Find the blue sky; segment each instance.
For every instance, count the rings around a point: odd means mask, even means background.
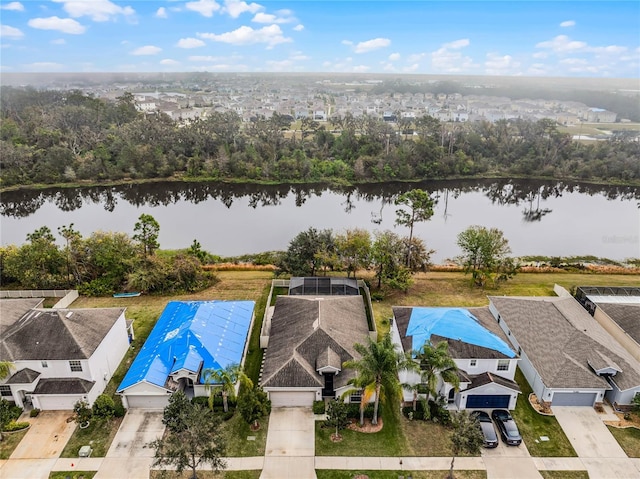
[[[42,0],[12,1],[0,0],[0,64],[3,72],[209,71],[214,72],[338,72],[597,77],[640,78],[640,1],[496,1],[287,1],[192,0],[188,1]]]

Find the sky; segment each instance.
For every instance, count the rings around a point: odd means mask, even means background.
[[[0,0],[0,67],[2,72],[181,72],[189,71],[230,72],[328,72],[540,76],[622,78],[640,78],[640,1],[495,1],[307,1],[273,1],[249,2],[234,0],[149,1],[143,0],[36,0],[16,1]]]

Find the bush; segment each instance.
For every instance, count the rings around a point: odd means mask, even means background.
[[[4,427],[4,432],[11,432],[21,430],[26,428],[29,427],[30,423],[28,422],[21,422],[11,421]]]
[[[114,416],[114,412],[115,406],[114,401],[108,394],[102,394],[97,397],[93,405],[93,415],[99,418],[110,418]]]
[[[324,401],[315,401],[314,400],[312,409],[314,414],[324,414],[325,412],[325,405]]]
[[[234,415],[235,411],[230,409],[228,412],[222,414],[222,416],[221,416],[223,421],[227,421],[231,419]]]
[[[21,415],[23,411],[23,409],[18,406],[14,405],[13,404],[10,408],[10,414],[11,420],[16,421]]]
[[[348,403],[347,406],[347,417],[350,419],[358,419],[359,421],[360,415],[360,403]],[[373,418],[373,404],[369,403],[365,408],[364,415],[365,418]],[[379,417],[381,412],[379,408]]]
[[[119,418],[124,417],[126,413],[126,409],[125,408],[121,402],[116,402],[114,406],[114,417]]]
[[[192,398],[191,403],[194,405],[200,405],[208,409],[209,409],[209,398],[206,396],[198,396]]]
[[[412,420],[424,420],[424,411],[421,402],[417,403],[416,411],[414,411],[412,406],[404,407],[402,409],[403,415],[408,418]]]
[[[37,417],[39,414],[41,410],[37,408],[33,408],[29,413],[30,417]]]

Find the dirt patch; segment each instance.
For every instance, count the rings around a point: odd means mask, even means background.
[[[540,404],[535,393],[531,393],[529,396],[529,402],[533,409],[541,415],[552,416],[554,415],[550,408],[542,404]]]
[[[636,414],[630,413],[622,413],[614,411],[614,413],[619,419],[615,421],[604,421],[605,424],[615,427],[621,428],[625,428],[634,427],[640,429],[640,416]]]
[[[349,429],[357,432],[368,433],[375,433],[380,431],[383,426],[383,422],[382,418],[378,418],[377,425],[373,425],[370,419],[365,419],[363,426],[360,426],[358,421],[353,421],[346,427]]]

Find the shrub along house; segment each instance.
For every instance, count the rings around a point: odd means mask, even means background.
[[[459,390],[455,390],[453,386],[440,380],[436,389],[439,394],[446,398],[450,409],[489,408],[514,409],[520,389],[513,379],[519,358],[509,345],[506,336],[496,323],[488,308],[416,307],[393,307],[393,321],[391,327],[392,340],[407,353],[418,350],[428,341],[435,346],[444,341],[448,343],[448,350],[457,367],[460,384]],[[416,385],[421,383],[420,373],[408,371],[400,373],[400,381],[405,384]],[[406,388],[403,394],[405,403],[414,399],[414,392]]]
[[[44,410],[71,410],[77,401],[84,400],[91,404],[102,393],[129,347],[129,336],[132,332],[131,325],[125,320],[125,308],[65,309],[40,309],[42,299],[31,304],[26,300],[2,299],[0,303],[2,314],[0,337],[0,360],[12,363],[11,375],[0,387],[2,398],[16,402],[17,406],[38,408]]]
[[[342,368],[344,361],[360,358],[354,347],[355,343],[366,344],[370,334],[363,298],[359,295],[356,281],[330,278],[307,278],[307,288],[303,287],[304,281],[300,278],[293,278],[290,285],[293,296],[278,296],[271,317],[263,330],[266,349],[261,377],[261,385],[268,394],[273,407],[300,406],[311,406],[313,401],[338,397],[351,388],[347,381],[355,377],[355,371]],[[359,402],[359,395],[355,393],[352,400]]]
[[[172,394],[180,389],[189,397],[209,395],[201,372],[206,369],[220,370],[232,364],[243,364],[247,349],[249,332],[253,323],[255,303],[251,301],[173,301],[168,303],[117,390],[126,408],[164,408]]]

